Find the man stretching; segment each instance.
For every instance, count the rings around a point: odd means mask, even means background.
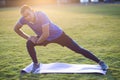
[[[17,34],[27,40],[26,45],[28,52],[34,64],[33,65],[32,72],[34,72],[38,67],[39,69],[39,64],[36,56],[36,52],[34,47],[37,46],[45,46],[50,43],[56,43],[64,47],[64,46],[70,49],[75,52],[83,55],[83,56],[92,60],[99,64],[103,70],[107,70],[108,67],[107,66],[104,62],[100,60],[94,55],[90,52],[91,51],[86,50],[78,45],[74,40],[64,33],[64,31],[52,22],[47,16],[44,12],[40,11],[34,11],[30,6],[26,5],[25,5],[21,7],[20,12],[22,16],[18,21],[15,26],[14,29]],[[23,26],[23,25],[27,25],[35,32],[37,36],[31,36],[23,32],[21,29]]]

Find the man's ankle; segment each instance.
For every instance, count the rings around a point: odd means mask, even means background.
[[[99,61],[99,65],[101,63],[104,63],[104,61]]]
[[[38,61],[37,63],[33,62],[34,65],[39,65]]]

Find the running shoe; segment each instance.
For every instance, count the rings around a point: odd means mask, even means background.
[[[36,63],[38,64],[34,63],[33,64],[33,65],[31,73],[34,73],[40,66],[40,64]]]
[[[99,64],[101,66],[102,70],[106,71],[108,68],[108,66],[102,61],[100,61]]]

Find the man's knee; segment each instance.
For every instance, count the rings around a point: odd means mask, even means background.
[[[26,45],[27,47],[36,45],[30,40],[29,39],[26,43]]]

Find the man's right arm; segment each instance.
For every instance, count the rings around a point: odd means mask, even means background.
[[[20,36],[27,40],[31,37],[30,36],[22,31],[21,29],[22,25],[21,25],[18,23],[17,23],[14,28],[14,31]]]

